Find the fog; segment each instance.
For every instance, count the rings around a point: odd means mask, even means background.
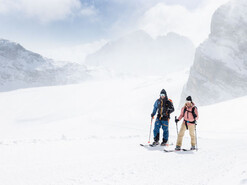
[[[98,51],[93,54],[89,55],[85,60],[85,64],[91,66],[100,66],[105,68],[116,73],[128,74],[135,75],[165,75],[172,72],[183,69],[192,65],[194,56],[195,48],[191,41],[187,38],[179,35],[175,33],[170,33],[164,36],[161,36],[156,39],[154,39],[144,31],[139,30],[135,32],[130,33],[123,37],[114,41],[109,42]]]

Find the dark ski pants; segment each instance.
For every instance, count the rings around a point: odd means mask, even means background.
[[[164,140],[168,140],[169,135],[168,126],[169,126],[168,123],[169,125],[168,121],[160,120],[157,118],[156,118],[154,130],[153,129],[154,138],[157,138],[158,141],[159,136],[158,138],[156,137],[159,133],[160,129],[161,126],[163,130],[163,138]]]

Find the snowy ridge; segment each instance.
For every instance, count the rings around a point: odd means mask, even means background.
[[[0,39],[0,91],[6,91],[20,88],[42,86],[57,85],[61,84],[76,83],[82,81],[89,78],[89,75],[86,70],[85,66],[72,63],[68,63],[62,66],[57,66],[53,60],[44,58],[40,55],[27,50],[17,43],[11,42],[7,40]]]
[[[246,16],[247,12],[247,1],[243,0],[234,0],[220,7],[213,15],[211,25],[211,33],[208,39],[197,48],[194,63],[191,69],[190,76],[182,95],[182,99],[189,95],[194,96],[194,101],[201,105],[206,105],[246,95],[247,89],[247,28],[247,20]]]

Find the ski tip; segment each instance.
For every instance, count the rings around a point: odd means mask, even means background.
[[[164,152],[175,152],[175,150],[164,150]]]
[[[184,151],[198,151],[198,149],[181,149]]]

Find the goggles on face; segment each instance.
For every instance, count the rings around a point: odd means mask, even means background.
[[[160,96],[165,96],[165,94],[160,94]]]

